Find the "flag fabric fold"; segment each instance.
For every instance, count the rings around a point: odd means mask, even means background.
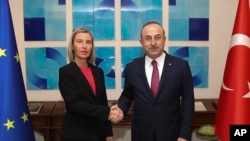
[[[10,9],[8,0],[1,0],[0,3],[0,141],[35,141],[34,132],[32,126],[31,119],[27,103],[27,99],[23,80],[20,62],[17,47],[14,31]]]
[[[232,34],[230,46],[226,62],[224,73],[223,80],[220,93],[218,105],[216,113],[215,124],[215,134],[219,137],[221,141],[230,141],[230,125],[250,125],[250,109],[249,111],[250,105],[250,19],[249,0],[239,0],[236,15],[235,21]]]

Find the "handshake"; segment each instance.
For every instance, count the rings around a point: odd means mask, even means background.
[[[114,106],[111,106],[109,115],[108,120],[109,120],[113,123],[117,123],[121,121],[124,117],[123,112],[117,105],[112,105]]]

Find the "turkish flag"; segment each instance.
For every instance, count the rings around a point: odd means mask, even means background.
[[[215,134],[218,135],[221,141],[229,141],[230,135],[230,124],[242,125],[246,124],[250,125],[250,37],[250,21],[249,0],[239,0],[238,7],[235,20],[234,27],[232,34],[230,48],[228,54],[225,68],[224,73],[223,82],[221,88],[216,114],[215,125]]]

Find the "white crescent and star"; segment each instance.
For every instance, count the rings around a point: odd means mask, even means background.
[[[248,47],[250,50],[250,38],[247,36],[243,34],[234,34],[231,39],[230,48],[232,48],[238,45],[242,45]],[[249,91],[242,97],[245,98],[250,98],[250,82],[246,82],[248,85]],[[222,84],[222,89],[226,90],[227,91],[234,91],[234,89],[232,89],[226,86],[224,82]]]
[[[224,83],[223,81],[222,86],[222,88],[225,90],[229,91],[233,91],[235,89],[228,88]]]
[[[250,82],[248,82],[248,86],[249,90],[248,93],[243,96],[243,98],[250,98]]]

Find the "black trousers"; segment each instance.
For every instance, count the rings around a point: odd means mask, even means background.
[[[153,137],[153,141],[157,141],[156,132],[155,128],[154,130]]]

